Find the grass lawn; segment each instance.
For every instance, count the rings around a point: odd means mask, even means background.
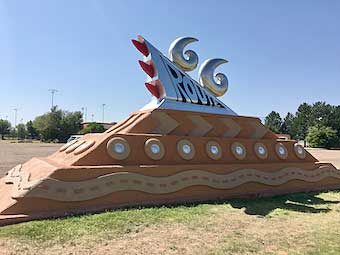
[[[112,211],[99,214],[65,218],[61,219],[29,222],[0,228],[0,254],[340,254],[340,191],[319,193],[302,193],[270,198],[235,200],[231,200],[220,203],[210,203],[172,207],[148,208]]]

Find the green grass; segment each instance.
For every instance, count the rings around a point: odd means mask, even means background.
[[[109,239],[114,236],[126,234],[133,232],[137,232],[144,228],[154,224],[167,223],[189,223],[195,221],[199,221],[199,217],[206,215],[210,205],[197,205],[199,206],[189,207],[182,206],[176,207],[165,207],[137,209],[110,211],[98,214],[78,216],[69,217],[61,219],[56,219],[36,221],[7,226],[0,228],[0,237],[13,238],[27,240],[33,240],[37,242],[53,241],[59,243],[75,240],[81,238],[90,234],[101,239],[104,238]]]
[[[0,246],[10,249],[13,243],[20,243],[14,249],[15,253],[32,254],[38,253],[47,254],[56,252],[50,248],[64,250],[66,254],[72,246],[71,254],[76,249],[85,254],[90,249],[101,249],[107,245],[111,255],[118,253],[117,243],[123,242],[128,253],[129,248],[138,245],[134,249],[144,248],[151,254],[249,254],[340,254],[340,191],[333,192],[292,194],[270,198],[243,199],[170,207],[160,207],[110,211],[98,214],[77,216],[60,219],[34,221],[0,228]]]

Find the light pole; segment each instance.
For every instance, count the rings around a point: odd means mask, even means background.
[[[104,118],[105,108],[106,104],[102,104],[102,121],[104,124]]]
[[[81,108],[83,116],[83,121],[86,122],[87,118],[87,107],[83,107]]]
[[[94,121],[94,114],[91,114],[91,119],[93,123]]]
[[[51,92],[51,110],[53,108],[54,104],[54,94],[58,92],[58,90],[56,89],[49,89],[49,92]]]
[[[82,112],[83,122],[85,122],[84,115],[84,109],[86,108],[82,107],[81,110]]]
[[[14,110],[15,114],[14,124],[14,128],[16,128],[17,118],[17,113],[19,109],[17,108],[12,109]]]

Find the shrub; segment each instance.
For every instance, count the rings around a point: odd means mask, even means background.
[[[339,139],[336,131],[329,127],[317,125],[318,126],[313,126],[309,128],[308,133],[306,139],[310,147],[330,148],[335,147],[339,145]]]
[[[3,137],[8,134],[10,134],[11,126],[11,124],[6,120],[0,119],[0,138],[1,140],[5,138]]]
[[[86,127],[79,132],[80,134],[95,133],[103,133],[105,130],[104,126],[101,124],[93,122],[94,123],[91,123]]]

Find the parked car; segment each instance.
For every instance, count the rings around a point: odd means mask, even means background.
[[[72,142],[70,141],[81,139],[79,138],[83,137],[83,135],[71,135],[67,141],[67,143]]]

